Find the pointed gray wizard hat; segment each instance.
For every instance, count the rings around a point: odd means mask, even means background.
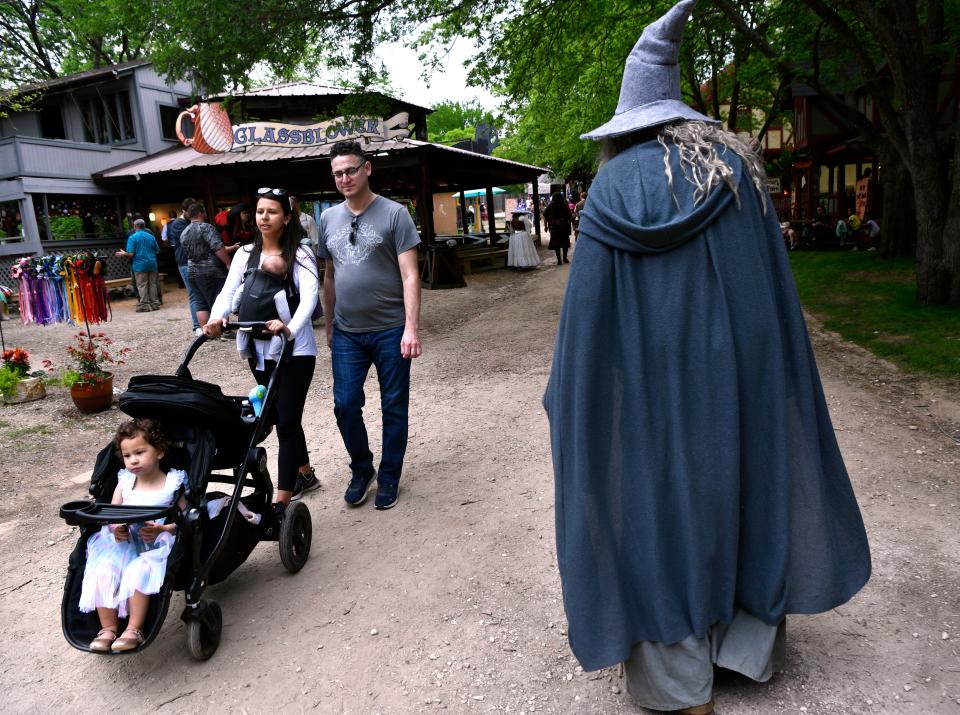
[[[680,83],[679,50],[686,22],[698,0],[681,0],[663,16],[646,27],[626,61],[618,105],[611,120],[590,132],[580,135],[584,139],[601,139],[625,134],[680,119],[696,120],[714,123],[720,123],[696,111],[681,101]]]

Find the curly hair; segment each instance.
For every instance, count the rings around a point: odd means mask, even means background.
[[[723,155],[728,151],[739,156],[754,188],[762,198],[766,192],[766,176],[759,152],[759,148],[754,140],[747,140],[717,125],[700,121],[683,120],[679,122],[668,124],[605,140],[600,157],[601,165],[632,145],[655,138],[663,148],[665,173],[675,202],[679,203],[673,190],[674,178],[670,161],[670,143],[674,146],[679,154],[683,177],[695,187],[694,205],[701,203],[719,184],[725,184],[731,191],[738,206],[740,205],[739,188],[733,177],[733,171]],[[764,213],[767,208],[767,201],[761,201]]]
[[[151,419],[143,418],[137,418],[125,422],[120,425],[113,439],[113,444],[118,457],[122,459],[121,442],[141,435],[146,442],[152,446],[159,452],[166,454],[169,450],[169,442],[162,430],[159,422]]]

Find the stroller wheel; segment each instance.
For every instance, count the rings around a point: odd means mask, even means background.
[[[308,559],[312,538],[312,522],[309,510],[306,505],[301,502],[297,502],[287,507],[281,525],[279,537],[279,545],[281,560],[285,568],[291,573],[295,573],[302,569]]]
[[[191,657],[197,660],[208,660],[217,649],[221,638],[222,628],[222,613],[218,604],[213,601],[200,600],[198,607],[200,611],[198,618],[192,618],[186,622],[187,647]]]

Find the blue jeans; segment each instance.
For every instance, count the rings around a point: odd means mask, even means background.
[[[354,333],[343,331],[334,326],[332,346],[332,364],[334,380],[334,409],[338,427],[351,460],[350,467],[353,475],[364,476],[373,472],[373,456],[370,450],[362,412],[365,401],[363,387],[371,364],[376,367],[380,388],[383,425],[382,453],[378,474],[378,482],[397,484],[400,478],[407,443],[410,370],[411,360],[401,357],[400,349],[403,327],[363,333]]]
[[[187,264],[182,265],[178,265],[178,269],[188,294],[189,306],[193,327],[194,330],[200,327],[196,315],[196,303],[190,283],[189,278],[189,269]]]

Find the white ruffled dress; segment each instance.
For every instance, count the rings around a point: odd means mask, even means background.
[[[527,230],[512,230],[509,240],[507,266],[515,268],[536,268],[540,263],[540,257],[530,235],[531,225],[528,217],[524,215],[523,220]]]
[[[106,525],[88,540],[86,564],[79,603],[80,612],[91,612],[100,607],[117,609],[119,617],[127,617],[127,600],[136,590],[149,596],[158,593],[164,582],[167,560],[175,540],[174,534],[160,533],[152,545],[145,544],[138,536],[136,525],[131,525],[131,538],[119,543]],[[172,469],[167,473],[164,488],[157,490],[135,490],[135,475],[123,468],[118,475],[118,484],[121,489],[123,504],[142,506],[169,506],[177,490],[187,479],[185,471]]]

